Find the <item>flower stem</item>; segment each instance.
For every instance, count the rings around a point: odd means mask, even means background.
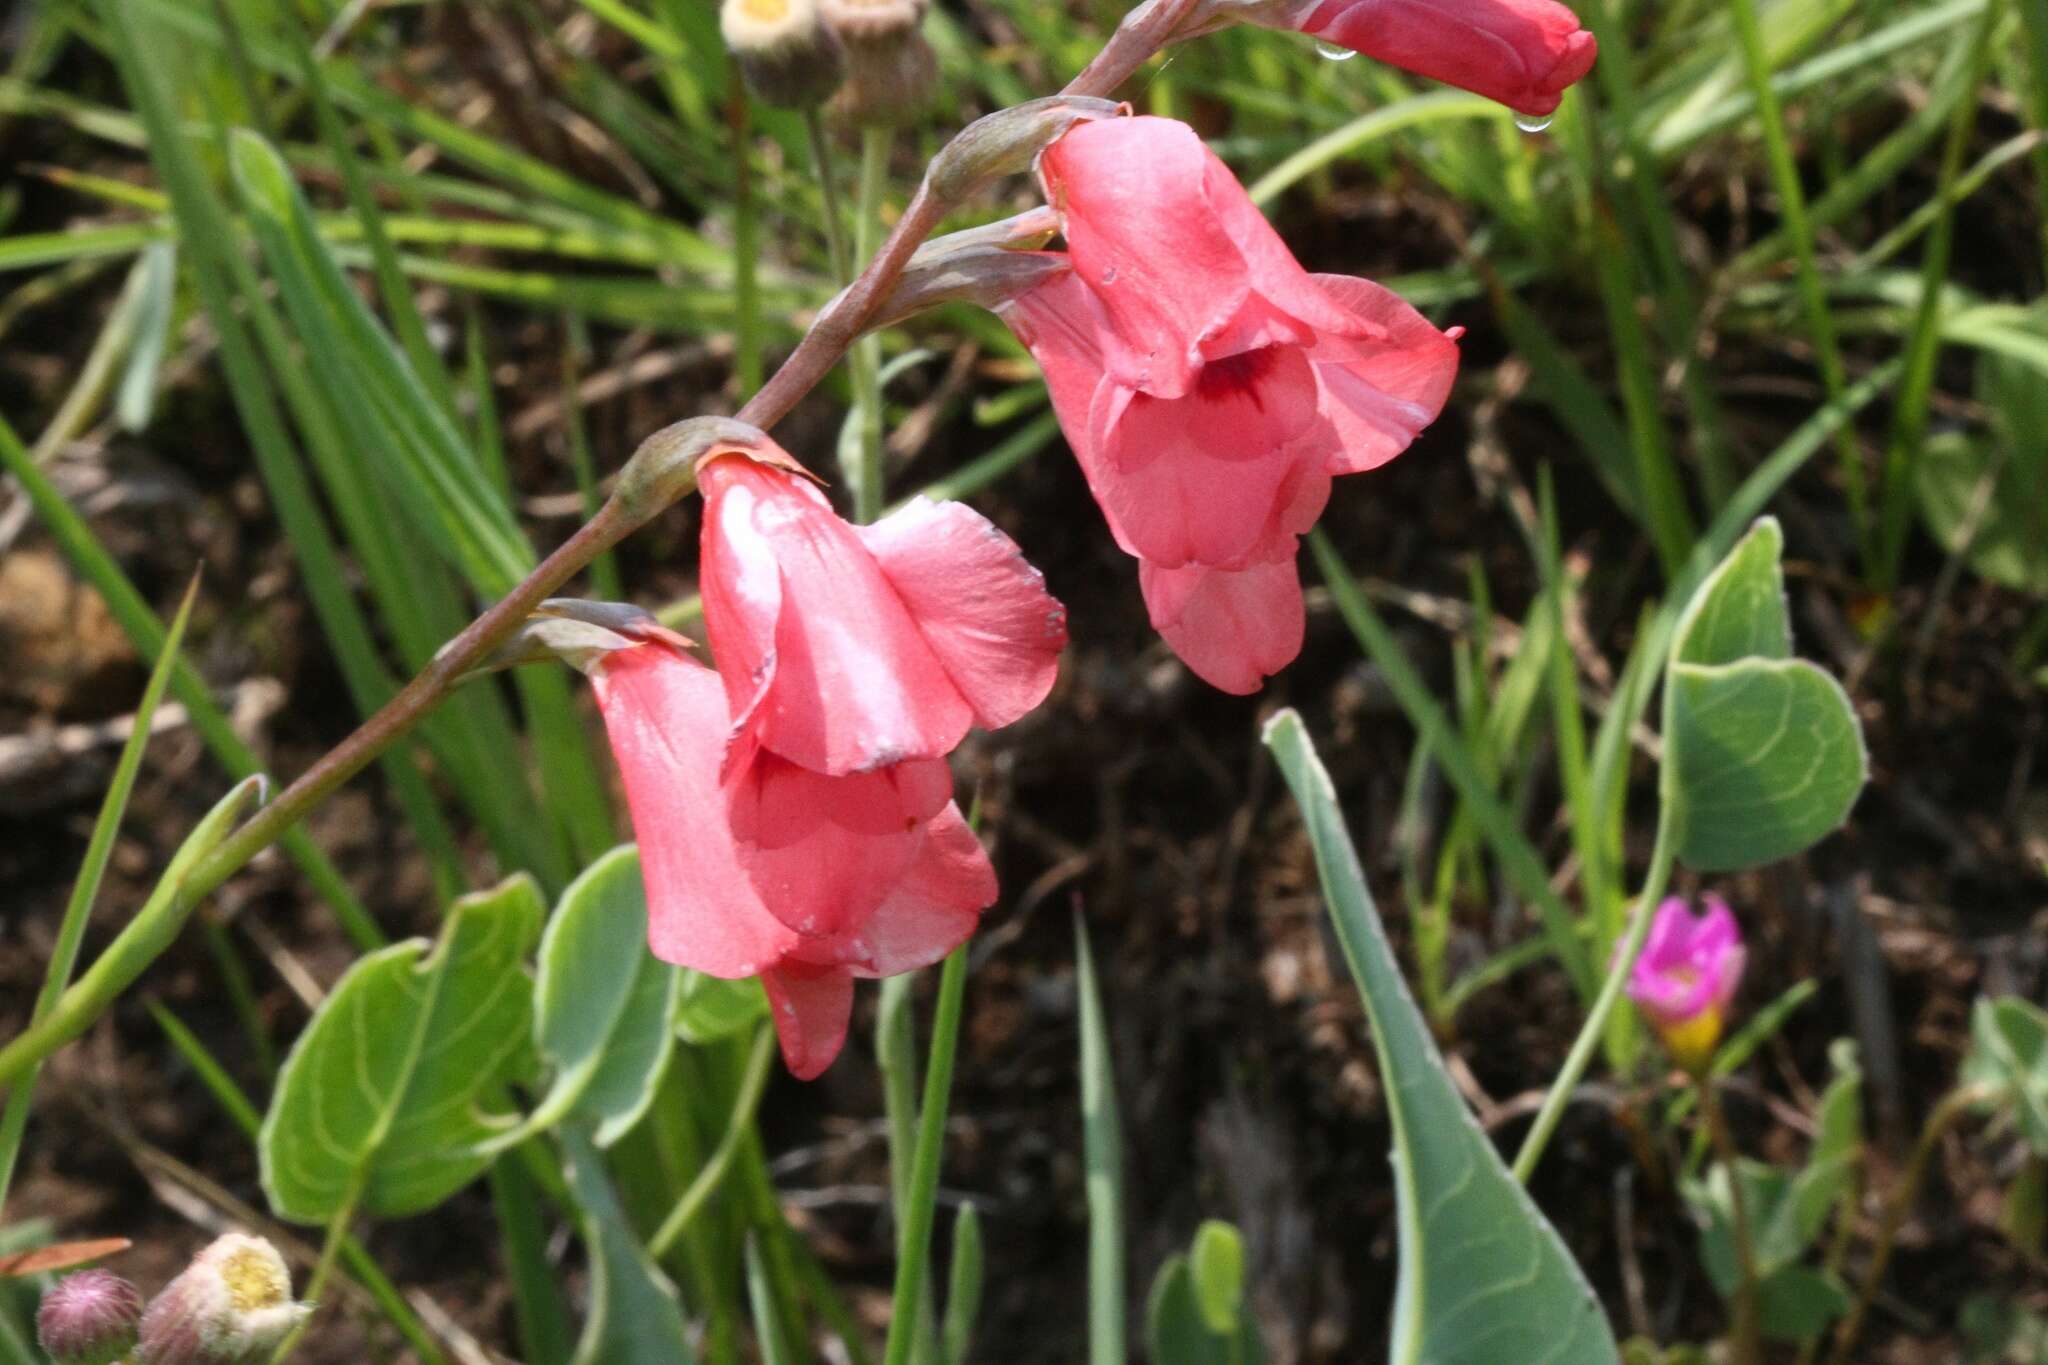
[[[758,266],[759,242],[759,210],[752,175],[750,102],[737,68],[733,69],[727,103],[727,117],[733,166],[735,346],[735,374],[741,395],[750,395],[760,387],[763,375],[763,341]]]
[[[726,1130],[715,1149],[648,1243],[649,1254],[656,1262],[665,1259],[701,1207],[717,1189],[752,1124],[766,1086],[775,1052],[775,1035],[772,1027],[764,1023],[757,1031]]]
[[[1603,1036],[1607,1024],[1645,942],[1653,915],[1649,912],[1663,897],[1675,860],[1677,802],[1668,792],[1662,804],[1651,861],[1627,934],[1623,938],[1593,1004],[1516,1157],[1512,1173],[1526,1185]]]
[[[884,484],[884,418],[880,376],[881,360],[880,337],[867,334],[854,343],[850,361],[854,394],[857,441],[852,466],[845,471],[855,502],[855,522],[869,523],[882,513]],[[861,163],[855,223],[855,254],[866,260],[880,236],[890,150],[895,139],[892,129],[872,127],[863,130]]]
[[[1747,1200],[1737,1167],[1739,1153],[1728,1125],[1712,1075],[1704,1072],[1697,1078],[1700,1109],[1712,1143],[1729,1180],[1732,1232],[1736,1248],[1739,1277],[1731,1356],[1735,1365],[1756,1365],[1761,1359],[1761,1350],[1758,1285],[1754,1237]]]
[[[1922,1127],[1904,1175],[1888,1200],[1870,1261],[1853,1304],[1837,1328],[1833,1350],[1828,1357],[1828,1365],[1847,1365],[1870,1307],[1883,1280],[1899,1232],[1914,1203],[1937,1144],[1945,1132],[1987,1096],[1981,1087],[1966,1084],[1950,1092],[1931,1112]]]
[[[805,127],[820,189],[830,269],[835,282],[843,286],[850,284],[851,266],[845,235],[844,209],[829,141],[817,108],[811,107],[804,111]]]

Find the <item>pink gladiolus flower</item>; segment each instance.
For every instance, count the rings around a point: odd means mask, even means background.
[[[998,890],[988,857],[951,800],[945,765],[918,761],[835,779],[772,758],[742,822],[729,817],[732,784],[749,781],[744,772],[724,779],[733,724],[724,682],[670,638],[651,637],[642,645],[605,654],[592,664],[596,695],[625,784],[648,896],[650,947],[659,958],[729,980],[759,975],[767,992],[786,1064],[802,1080],[820,1075],[842,1047],[850,1018],[853,978],[890,976],[936,962],[967,938]],[[859,864],[849,876],[868,881],[879,902],[855,922],[815,907],[841,894],[840,857]],[[772,839],[784,823],[803,831],[764,860],[739,832],[742,827]],[[807,851],[817,860],[809,883],[778,861]],[[825,926],[820,932],[800,932],[803,923]]]
[[[1589,72],[1598,52],[1594,35],[1583,29],[1573,11],[1554,0],[1305,0],[1255,9],[1254,22],[1295,29],[1410,71],[1487,97],[1529,116],[1547,117],[1555,111],[1565,90]]]
[[[1695,1072],[1709,1062],[1722,1030],[1724,1011],[1739,986],[1746,959],[1740,928],[1728,905],[1717,896],[1705,897],[1706,914],[1695,919],[1683,898],[1671,897],[1659,906],[1629,980],[1627,991],[1658,1031],[1676,1061]]]
[[[1295,567],[1297,539],[1320,516],[1334,475],[1367,471],[1396,456],[1440,411],[1457,368],[1456,334],[1439,331],[1391,292],[1366,280],[1303,271],[1229,171],[1184,123],[1143,116],[1078,125],[1044,152],[1039,166],[1048,199],[1060,215],[1070,267],[1002,306],[1001,314],[1043,368],[1061,424],[1119,545],[1141,561],[1141,583],[1153,625],[1197,674],[1227,692],[1251,693],[1300,652],[1303,604]]]

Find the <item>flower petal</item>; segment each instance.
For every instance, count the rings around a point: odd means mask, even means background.
[[[766,911],[740,862],[726,817],[718,775],[728,724],[726,691],[715,673],[665,644],[656,643],[607,655],[594,674],[595,692],[622,775],[641,856],[648,900],[650,948],[658,958],[729,980],[752,976],[775,962],[796,942],[796,935]]]
[[[1100,299],[1114,324],[1104,338],[1104,366],[1121,384],[1172,398],[1184,393],[1201,363],[1200,342],[1225,330],[1250,298],[1252,283],[1240,250],[1209,207],[1206,180],[1211,155],[1189,126],[1166,118],[1107,119],[1075,126],[1043,152],[1039,167],[1048,200],[1060,214],[1074,271]]]
[[[842,968],[813,966],[793,962],[761,974],[784,1059],[789,1071],[800,1080],[812,1080],[824,1072],[843,1048],[850,1021],[853,987],[851,975]]]
[[[1315,419],[1316,390],[1313,371],[1298,348],[1274,348],[1206,367],[1227,372],[1213,381],[1205,375],[1185,397],[1174,401],[1133,394],[1120,413],[1090,418],[1103,437],[1088,478],[1105,512],[1135,554],[1166,569],[1197,564],[1237,568],[1266,533],[1283,489],[1293,490],[1298,463],[1334,438],[1312,443],[1303,432]]]
[[[939,758],[957,745],[974,719],[972,709],[952,683],[864,544],[813,488],[792,476],[734,455],[710,460],[699,474],[706,504],[701,572],[708,634],[733,703],[767,749],[815,771],[838,775],[870,770],[910,758]],[[762,585],[772,569],[778,587],[773,594]]]
[[[738,861],[768,912],[797,934],[812,939],[838,936],[859,927],[893,891],[919,855],[927,821],[951,799],[951,775],[943,759],[914,760],[866,773],[833,776],[817,773],[764,751],[731,782],[728,806]]]
[[[1399,455],[1441,411],[1459,366],[1456,339],[1435,327],[1396,294],[1368,280],[1338,275],[1316,275],[1312,279],[1338,304],[1372,325],[1378,339],[1364,340],[1324,337],[1309,353],[1321,390],[1321,411],[1337,430],[1340,449],[1328,464],[1331,474],[1362,473]]]
[[[920,496],[874,525],[857,530],[958,691],[973,708],[976,722],[987,730],[1003,727],[1035,708],[1051,689],[1067,637],[1065,609],[1045,589],[1043,575],[1025,560],[1017,545],[979,513],[958,502],[935,503]]]
[[[1165,569],[1146,561],[1141,564],[1141,585],[1154,627],[1194,673],[1222,691],[1244,696],[1259,691],[1265,677],[1277,672],[1298,656],[1304,636],[1304,609],[1294,556],[1233,571],[1199,568]]]
[[[836,962],[860,976],[885,977],[925,967],[938,961],[973,934],[983,910],[995,902],[999,888],[987,854],[955,805],[950,804],[932,821],[916,862],[872,918],[859,929],[826,944],[806,945],[799,953],[808,960]]]

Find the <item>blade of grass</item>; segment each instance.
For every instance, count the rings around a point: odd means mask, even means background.
[[[1089,1218],[1088,1359],[1091,1365],[1122,1365],[1126,1358],[1126,1280],[1121,1133],[1112,1060],[1097,975],[1085,925],[1077,909],[1074,918],[1077,987],[1079,997],[1080,1073]]]
[[[1535,907],[1553,951],[1584,999],[1591,1000],[1598,981],[1578,935],[1572,913],[1550,884],[1541,859],[1486,781],[1478,763],[1348,569],[1327,537],[1317,530],[1308,537],[1315,560],[1344,620],[1383,676],[1419,735],[1473,814],[1503,870],[1523,898]]]
[[[944,1143],[945,1127],[960,1025],[967,968],[967,947],[964,943],[947,956],[941,974],[915,1152],[904,1218],[897,1232],[898,1261],[883,1365],[908,1365],[920,1333],[920,1305],[926,1302],[924,1286]]]
[[[31,1015],[31,1024],[46,1019],[70,983],[88,921],[150,738],[154,714],[169,684],[200,583],[196,574],[186,591],[133,716],[133,730],[124,745],[88,840],[86,851],[61,918],[43,983]],[[40,1067],[31,1065],[8,1093],[4,1114],[0,1114],[0,1205],[4,1205],[31,1107],[33,1091]]]
[[[1906,365],[1895,410],[1892,434],[1884,465],[1878,547],[1873,586],[1888,592],[1897,585],[1914,499],[1916,469],[1923,450],[1941,340],[1941,297],[1946,281],[1953,234],[1954,188],[1976,119],[1978,91],[1984,82],[1992,49],[1991,40],[2003,11],[1998,0],[1990,0],[1979,23],[1968,85],[1970,92],[1952,113],[1940,163],[1935,197],[1939,208],[1924,247],[1920,295],[1906,349]]]
[[[744,1253],[748,1294],[762,1365],[793,1365],[793,1358],[783,1340],[781,1328],[778,1322],[774,1290],[760,1255],[755,1235],[750,1233],[745,1240]]]
[[[1839,402],[1845,388],[1845,373],[1820,273],[1813,229],[1807,217],[1805,194],[1775,91],[1754,0],[1729,0],[1762,130],[1767,159],[1779,198],[1779,207],[1795,257],[1799,291],[1828,401]],[[1851,429],[1846,424],[1835,429],[1835,445],[1852,520],[1868,575],[1877,550],[1862,459]]]

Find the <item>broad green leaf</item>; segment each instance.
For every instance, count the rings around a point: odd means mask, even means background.
[[[1394,1169],[1399,1213],[1400,1270],[1396,1288],[1389,1365],[1495,1365],[1508,1360],[1561,1365],[1605,1365],[1620,1358],[1602,1307],[1557,1234],[1512,1176],[1461,1100],[1399,971],[1328,777],[1297,713],[1285,709],[1266,725],[1265,737],[1301,809],[1336,932],[1369,1014],[1395,1137]]]
[[[2038,595],[2048,595],[2048,499],[2040,495],[2048,475],[2048,389],[2038,368],[2009,355],[1986,352],[1978,360],[1977,395],[1991,415],[1988,434],[1947,433],[1928,440],[1915,472],[1921,511],[1930,529],[1951,553],[1962,553],[1972,569],[1987,579]]]
[[[941,1336],[942,1355],[948,1365],[970,1365],[970,1352],[974,1325],[982,1299],[984,1274],[982,1244],[977,1210],[970,1201],[961,1208],[954,1222],[952,1256]]]
[[[1744,1159],[1738,1166],[1752,1238],[1752,1251],[1760,1280],[1798,1262],[1817,1237],[1846,1184],[1848,1169],[1844,1161],[1830,1157],[1795,1173],[1765,1163]],[[1706,1217],[1701,1235],[1702,1263],[1723,1297],[1733,1297],[1739,1282],[1739,1265],[1733,1231],[1733,1217],[1727,1166],[1717,1163],[1702,1180],[1688,1182],[1685,1192],[1688,1201]]]
[[[1700,587],[1679,622],[1674,649],[1674,662],[1704,665],[1731,664],[1749,657],[1789,659],[1791,646],[1780,557],[1783,545],[1782,532],[1775,518],[1761,518]]]
[[[1822,1269],[1793,1265],[1782,1268],[1759,1282],[1757,1298],[1759,1326],[1767,1339],[1788,1342],[1800,1342],[1820,1336],[1849,1306],[1850,1296],[1838,1277]]]
[[[2048,1012],[2018,996],[1977,1000],[1972,1017],[1972,1050],[1962,1067],[1961,1078],[1966,1083],[1987,1087],[1993,1094],[1992,1106],[2009,1112],[2036,1155],[2048,1156]]]
[[[527,1043],[532,992],[522,964],[539,930],[544,907],[532,879],[522,875],[452,905],[436,946],[415,938],[364,956],[324,1000],[286,1060],[259,1138],[262,1183],[280,1217],[321,1224],[352,1204],[374,1216],[402,1216],[428,1209],[480,1173],[490,1158],[472,1150],[513,1121],[481,1113],[481,1100],[506,1077]]]
[[[1206,1323],[1213,1333],[1227,1336],[1238,1328],[1242,1312],[1245,1274],[1243,1240],[1236,1228],[1218,1220],[1207,1220],[1198,1227],[1189,1257],[1198,1303]]]
[[[1266,1358],[1253,1316],[1243,1311],[1244,1267],[1242,1238],[1233,1226],[1217,1220],[1206,1220],[1198,1229],[1189,1254],[1170,1257],[1155,1278],[1147,1299],[1146,1334],[1149,1356],[1154,1365],[1259,1365]]]
[[[748,1033],[755,1022],[768,1015],[768,1002],[757,978],[730,981],[711,977],[687,968],[681,972],[678,1002],[675,1018],[677,1031],[688,1043],[701,1046]]]
[[[1147,1349],[1152,1365],[1257,1365],[1264,1360],[1263,1347],[1250,1314],[1240,1317],[1235,1336],[1214,1330],[1205,1314],[1194,1271],[1187,1256],[1174,1255],[1162,1267],[1148,1295],[1146,1318]]]
[[[583,1234],[590,1252],[589,1308],[572,1365],[690,1365],[694,1360],[675,1289],[645,1253],[620,1207],[595,1147],[572,1129],[563,1136],[567,1157],[565,1175],[581,1216]]]
[[[1733,549],[1693,596],[1674,634],[1668,689],[1667,778],[1679,802],[1679,858],[1700,870],[1738,870],[1797,854],[1842,824],[1867,778],[1867,759],[1856,715],[1839,683],[1817,666],[1792,658],[1779,561],[1783,538],[1774,518],[1764,517]]]
[[[653,957],[647,947],[647,909],[636,846],[616,847],[593,864],[565,890],[541,941],[534,997],[534,1036],[541,1058],[555,1071],[551,1089],[528,1124],[557,1123],[573,1117],[595,1123],[593,1141],[605,1148],[632,1127],[650,1103],[673,1046],[672,1020],[680,993],[681,971]]]

